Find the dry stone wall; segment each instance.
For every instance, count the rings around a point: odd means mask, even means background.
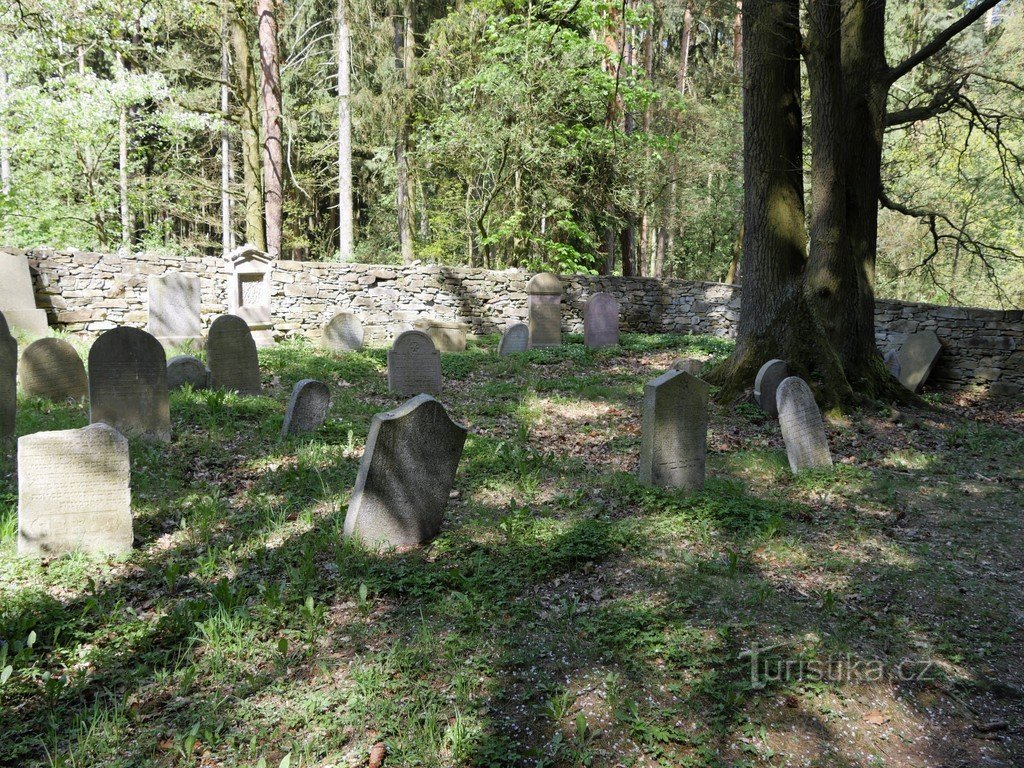
[[[279,339],[298,334],[319,340],[322,326],[338,311],[352,311],[366,325],[366,344],[382,345],[423,316],[468,323],[473,333],[491,333],[527,319],[526,283],[531,275],[517,270],[497,271],[429,265],[404,266],[294,262],[280,261],[272,272],[273,334]],[[228,262],[215,256],[152,254],[104,254],[39,248],[27,251],[0,249],[28,256],[38,307],[46,309],[51,327],[93,335],[120,325],[144,327],[147,321],[147,283],[149,276],[175,271],[200,277],[204,332],[214,317],[227,312]],[[930,382],[939,386],[998,385],[1001,390],[1024,387],[1024,314],[1019,310],[987,310],[879,300],[876,310],[876,336],[883,351],[899,346],[910,332],[933,329],[943,343],[943,352]],[[563,275],[565,290],[562,305],[563,332],[582,333],[585,301],[596,292],[609,293],[622,307],[621,330],[639,332],[686,332],[732,337],[739,317],[741,288],[720,284],[667,279]]]

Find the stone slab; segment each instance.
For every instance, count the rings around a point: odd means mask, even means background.
[[[242,395],[258,395],[262,392],[257,347],[248,325],[242,318],[229,314],[217,317],[211,325],[207,340],[207,360],[211,375],[211,387],[235,392]]]
[[[586,346],[593,348],[618,345],[619,341],[619,325],[620,305],[610,294],[603,292],[597,292],[585,304],[583,313],[584,327],[584,342]]]
[[[900,371],[899,381],[908,389],[913,392],[917,392],[927,380],[935,365],[942,348],[937,335],[932,331],[921,331],[909,335],[899,350],[898,355]]]
[[[757,373],[754,384],[754,398],[760,407],[773,418],[778,416],[776,392],[779,385],[782,381],[790,376],[789,366],[785,361],[778,359],[772,359],[763,364]]]
[[[18,355],[18,343],[9,330],[6,320],[0,314],[0,441],[6,443],[4,453],[6,454],[8,448],[13,447],[13,442],[16,432]]]
[[[162,345],[148,332],[135,328],[121,327],[104,332],[91,347],[88,358],[90,413],[90,423],[104,422],[124,435],[165,442],[170,441],[170,420],[167,381],[166,356]]]
[[[550,294],[530,294],[528,298],[528,322],[530,334],[530,348],[547,348],[561,345],[561,296]]]
[[[0,311],[4,314],[11,332],[20,332],[32,338],[38,338],[46,335],[48,327],[45,311],[36,307],[34,290],[27,258],[24,253],[11,253],[0,251]]]
[[[311,379],[303,379],[295,384],[286,411],[281,433],[282,437],[316,431],[324,422],[329,412],[331,401],[330,388],[323,382]]]
[[[441,391],[442,379],[439,354],[429,336],[421,331],[409,329],[398,336],[387,353],[388,386],[391,393],[408,396],[425,393],[437,394]]]
[[[899,354],[897,350],[890,350],[884,354],[883,360],[887,368],[893,377],[900,379],[901,369],[899,358]]]
[[[148,323],[147,330],[166,346],[176,346],[189,342],[199,342],[202,338],[202,326],[200,317],[201,297],[199,276],[171,272],[161,276],[150,276],[148,280]]]
[[[413,323],[414,329],[421,330],[429,336],[439,352],[460,352],[465,351],[467,344],[467,334],[469,326],[464,323],[437,320],[428,318],[418,320]]]
[[[167,364],[167,385],[169,390],[173,391],[181,388],[186,384],[190,384],[193,390],[204,390],[210,388],[210,372],[203,361],[193,356],[187,355],[179,355],[170,359]]]
[[[83,361],[73,346],[64,339],[54,338],[44,338],[35,341],[26,348],[20,359],[19,377],[22,390],[26,396],[42,397],[54,401],[61,401],[69,399],[80,400],[88,396],[88,378]]]
[[[833,463],[821,414],[808,383],[797,377],[788,377],[781,382],[776,390],[778,416],[791,470],[796,473],[808,468],[831,467]]]
[[[504,356],[516,353],[524,352],[529,349],[529,341],[530,333],[528,325],[520,322],[508,326],[503,333],[498,348],[498,355]]]
[[[641,482],[648,485],[696,490],[703,488],[706,468],[709,384],[685,372],[669,371],[645,385],[643,407],[640,468],[639,475]]]
[[[364,328],[357,315],[350,312],[337,312],[324,327],[322,333],[321,344],[324,348],[334,352],[347,352],[361,349],[364,343]]]
[[[685,372],[691,375],[699,378],[703,367],[703,362],[699,360],[691,358],[679,358],[671,364],[670,370]]]

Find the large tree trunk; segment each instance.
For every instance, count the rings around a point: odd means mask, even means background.
[[[337,0],[337,42],[338,114],[339,120],[338,141],[339,195],[339,249],[341,261],[351,260],[354,248],[352,174],[352,151],[350,97],[350,32],[346,11],[347,0]]]
[[[228,4],[224,2],[222,9],[221,48],[221,72],[220,101],[222,125],[221,136],[221,234],[222,251],[226,254],[233,248],[233,241],[230,181],[231,183],[230,138],[228,127],[230,116],[229,86],[230,68],[229,41],[230,34]]]
[[[266,251],[273,260],[281,256],[283,233],[283,157],[282,134],[282,108],[276,10],[276,0],[257,0],[258,35],[260,58],[264,138],[264,199],[266,226]]]
[[[394,50],[396,66],[403,71],[404,96],[402,100],[402,112],[399,117],[399,126],[395,146],[396,176],[396,202],[400,247],[403,263],[410,264],[414,259],[414,234],[410,168],[408,159],[410,130],[409,101],[412,95],[415,39],[413,22],[414,4],[411,0],[403,0],[400,8],[395,8],[394,25]]]
[[[262,251],[267,250],[264,226],[263,209],[262,170],[259,118],[259,97],[246,29],[241,19],[233,16],[231,24],[231,41],[235,71],[238,82],[236,97],[239,107],[239,122],[242,145],[241,155],[244,204],[244,225],[246,243]]]

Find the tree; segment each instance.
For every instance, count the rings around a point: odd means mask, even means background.
[[[338,201],[339,243],[340,259],[351,260],[353,256],[354,241],[352,183],[352,135],[350,93],[350,32],[346,10],[347,0],[337,0],[337,60],[338,102],[338,176],[339,182]]]
[[[264,149],[264,208],[266,228],[266,250],[272,259],[280,258],[282,250],[284,185],[283,176],[282,105],[276,0],[257,0],[256,4],[262,93]]]

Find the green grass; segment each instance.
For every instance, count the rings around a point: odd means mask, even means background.
[[[446,406],[470,431],[443,533],[431,546],[376,554],[341,536],[345,511],[371,416],[399,402],[388,394],[383,349],[333,356],[298,341],[260,352],[266,393],[257,398],[184,390],[171,396],[174,439],[168,447],[132,443],[132,487],[137,547],[128,559],[105,561],[74,555],[43,563],[15,556],[17,490],[9,472],[0,483],[0,674],[0,766],[113,766],[364,765],[373,743],[388,745],[387,765],[646,765],[736,766],[819,759],[819,765],[865,765],[856,754],[895,751],[870,725],[839,733],[836,713],[886,706],[903,723],[929,725],[933,711],[964,718],[952,699],[918,704],[916,687],[889,693],[883,705],[862,703],[862,688],[839,681],[752,680],[745,650],[773,646],[767,657],[811,659],[842,653],[863,659],[927,658],[942,672],[929,689],[968,697],[998,669],[1013,691],[1021,644],[1012,616],[1024,606],[1002,576],[1020,563],[1020,430],[945,416],[898,435],[879,415],[832,431],[835,471],[790,475],[776,425],[750,406],[712,412],[708,486],[696,495],[645,487],[635,479],[642,387],[678,357],[722,358],[730,344],[706,337],[625,335],[621,347],[591,351],[570,335],[565,346],[499,359],[496,335],[473,342],[466,354],[442,354]],[[279,440],[285,402],[297,379],[326,380],[334,395],[329,422],[314,435]],[[85,426],[88,407],[23,399],[18,413],[18,433]],[[801,746],[791,740],[795,714],[815,724]],[[936,734],[932,756],[945,749]]]

